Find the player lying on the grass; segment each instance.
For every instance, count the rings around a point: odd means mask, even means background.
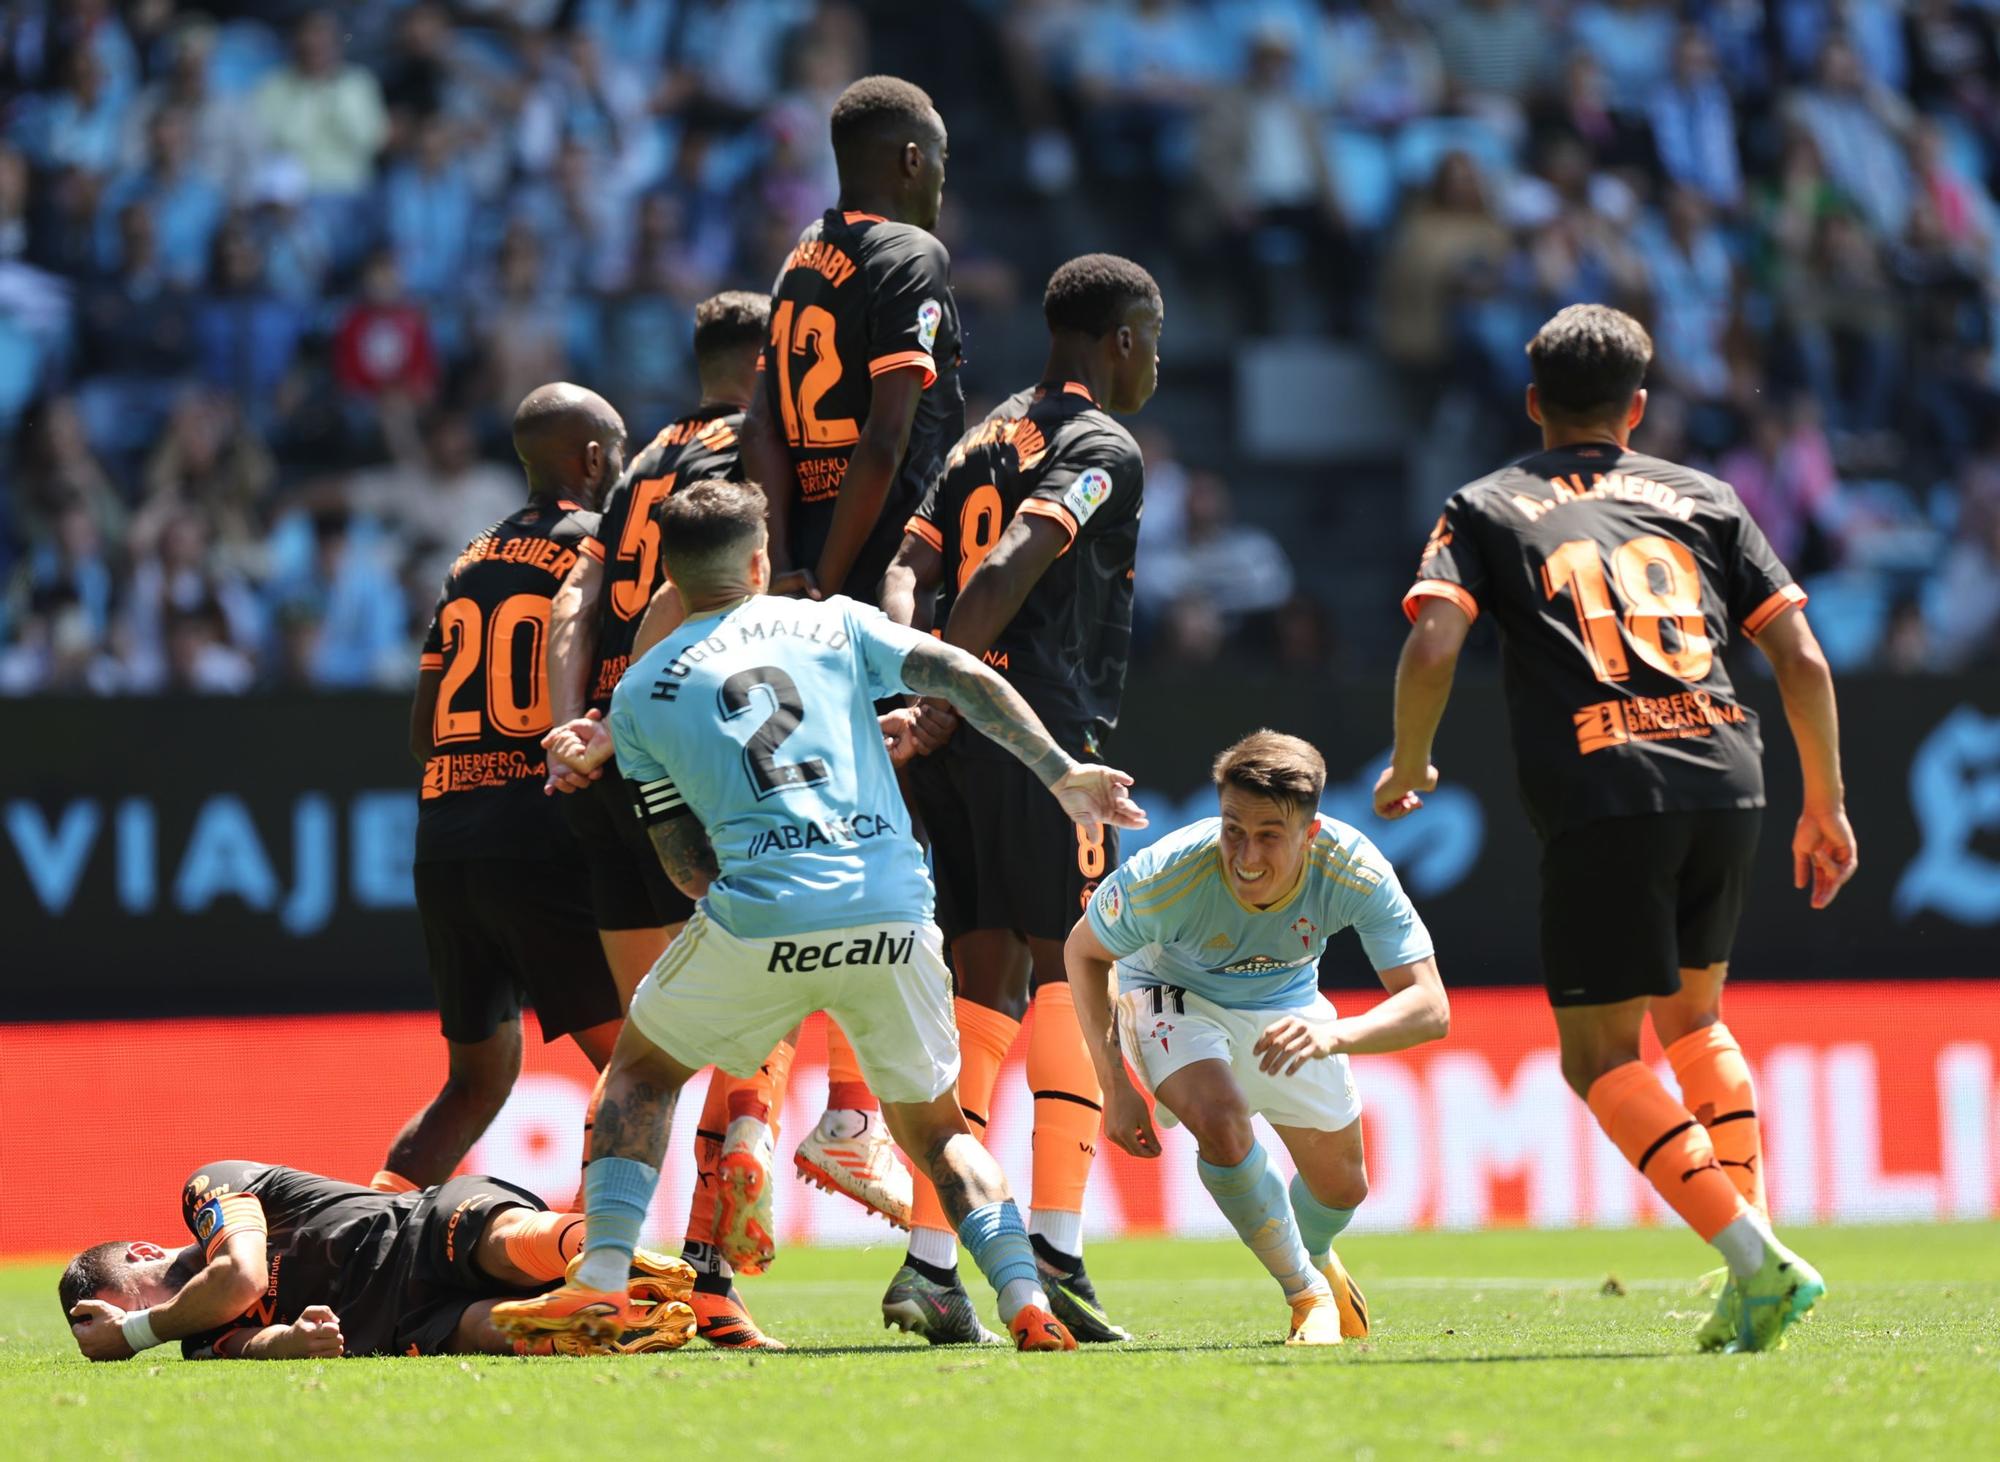
[[[943,639],[994,667],[1015,687],[1069,754],[1098,759],[1117,723],[1130,640],[1134,568],[1144,471],[1139,446],[1113,415],[1139,411],[1155,390],[1164,302],[1150,273],[1117,255],[1093,254],[1070,260],[1052,274],[1043,303],[1051,340],[1040,383],[1011,397],[957,443],[907,529],[884,584],[883,607],[895,620],[920,623],[919,600],[937,594],[933,617]],[[951,951],[963,1064],[958,1091],[967,1119],[983,1138],[1000,1068],[1017,1037],[1032,993],[1035,1009],[1024,1069],[1033,1097],[1031,1240],[1056,1314],[1082,1343],[1128,1340],[1102,1309],[1083,1262],[1083,1198],[1097,1148],[1102,1099],[1071,1000],[1062,947],[1079,909],[1119,858],[1117,829],[1077,829],[1023,766],[983,736],[965,731],[908,765],[906,787],[930,839],[940,925]],[[929,1184],[917,1183],[908,1253],[882,1301],[884,1317],[939,1344],[982,1338],[977,1313],[957,1274],[957,1241]],[[922,717],[952,731],[951,712],[925,704]]]
[[[997,1164],[970,1133],[954,1095],[959,1061],[940,935],[931,921],[932,890],[900,796],[873,702],[900,694],[934,695],[1030,765],[1077,822],[1144,825],[1124,774],[1069,759],[1007,683],[970,656],[842,596],[816,603],[771,597],[763,494],[747,484],[708,482],[678,489],[662,511],[666,563],[688,613],[685,622],[634,666],[616,690],[610,722],[575,721],[551,739],[550,753],[588,775],[615,751],[663,865],[698,909],[641,986],[609,1067],[585,1176],[587,1251],[569,1283],[550,1295],[497,1307],[495,1321],[516,1334],[614,1332],[623,1322],[628,1261],[656,1184],[674,1101],[682,1085],[708,1063],[739,1075],[752,1071],[779,1037],[816,1009],[842,1021],[898,1144],[925,1164],[960,1235],[999,1295],[1001,1315],[1022,1350],[1070,1349],[1076,1343],[1050,1312],[1024,1225]]]
[[[156,1345],[177,1340],[187,1358],[272,1359],[364,1355],[587,1353],[676,1349],[694,1333],[695,1318],[684,1302],[695,1276],[683,1262],[642,1250],[634,1253],[633,1304],[624,1332],[607,1340],[551,1346],[547,1341],[519,1341],[495,1328],[490,1313],[498,1301],[551,1287],[580,1252],[584,1222],[578,1214],[550,1212],[535,1194],[495,1178],[463,1175],[438,1186],[390,1194],[287,1167],[232,1160],[204,1165],[184,1185],[181,1213],[194,1242],[179,1246],[127,1240],[96,1245],[75,1257],[59,1280],[59,1297],[82,1354],[94,1361],[121,1360]]]
[[[1775,1239],[1764,1211],[1760,1139],[1750,1072],[1721,1017],[1721,992],[1753,865],[1765,793],[1756,713],[1739,703],[1722,653],[1739,630],[1769,658],[1798,748],[1805,802],[1792,839],[1795,882],[1825,908],[1857,869],[1858,847],[1844,808],[1834,683],[1802,608],[1806,598],[1728,483],[1629,448],[1644,413],[1652,341],[1638,321],[1604,305],[1575,305],[1556,314],[1531,340],[1527,413],[1542,430],[1543,450],[1465,487],[1447,502],[1403,605],[1413,624],[1397,670],[1394,757],[1376,784],[1375,811],[1388,819],[1410,815],[1438,780],[1430,756],[1461,648],[1477,615],[1489,609],[1498,628],[1520,787],[1543,846],[1541,944],[1565,1078],[1615,1145],[1685,1222],[1723,1255],[1731,1277],[1697,1340],[1703,1349],[1765,1350],[1825,1292],[1820,1274]],[[1649,1018],[1681,1090],[1677,1101],[1641,1057],[1641,1035]]]
[[[1450,1011],[1428,934],[1386,858],[1357,830],[1317,811],[1327,774],[1321,753],[1300,738],[1259,730],[1224,751],[1213,764],[1221,815],[1192,824],[1141,851],[1102,883],[1069,938],[1065,953],[1076,1006],[1105,1095],[1104,1128],[1111,1141],[1137,1156],[1155,1159],[1162,1151],[1144,1100],[1125,1073],[1127,1059],[1154,1095],[1162,1121],[1183,1123],[1198,1142],[1198,1176],[1234,1228],[1280,1284],[1293,1308],[1288,1345],[1336,1345],[1369,1330],[1365,1300],[1331,1247],[1368,1192],[1359,1103],[1347,1055],[1401,1050],[1446,1036]],[[1317,965],[1333,934],[1353,927],[1390,997],[1363,1014],[1341,1018],[1317,988]],[[1253,1113],[1268,1119],[1298,1168],[1288,1192],[1251,1127]]]

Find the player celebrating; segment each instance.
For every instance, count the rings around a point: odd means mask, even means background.
[[[943,474],[912,519],[884,589],[890,617],[911,621],[916,593],[942,587],[935,614],[944,639],[1000,670],[1070,755],[1095,760],[1117,719],[1127,662],[1143,470],[1138,444],[1110,414],[1139,411],[1155,390],[1163,305],[1156,283],[1142,267],[1114,255],[1094,254],[1068,261],[1051,276],[1043,303],[1052,343],[1040,385],[1011,397],[954,447]],[[1101,1095],[1077,1021],[1063,962],[1063,940],[1097,882],[1117,863],[1117,831],[1073,826],[1022,765],[985,738],[967,731],[909,766],[909,786],[932,842],[940,925],[951,949],[962,1056],[958,1098],[973,1129],[984,1135],[998,1069],[1017,1035],[1033,983],[1036,1014],[1026,1062],[1034,1103],[1032,1240],[1055,1311],[1080,1342],[1130,1338],[1104,1315],[1082,1262],[1082,1207],[1098,1133]],[[908,1257],[883,1300],[884,1316],[939,1343],[979,1340],[977,1313],[957,1277],[955,1238],[934,1190],[918,1179]]]
[[[846,87],[831,111],[831,138],[840,185],[839,205],[807,227],[776,278],[762,384],[744,428],[743,469],[770,497],[774,549],[782,587],[804,583],[874,604],[907,520],[964,427],[964,401],[958,375],[960,338],[947,249],[935,236],[947,158],[945,126],[925,91],[898,78],[870,75]],[[896,1159],[844,1034],[829,1027],[829,1108],[794,1156],[802,1176],[907,1226],[911,1201],[909,1172]]]
[[[625,1006],[593,927],[586,878],[554,806],[541,794],[546,766],[539,742],[551,726],[551,700],[543,662],[553,595],[579,560],[601,558],[596,507],[623,467],[625,425],[606,400],[577,386],[559,383],[540,387],[522,400],[513,422],[513,440],[529,481],[528,502],[467,545],[448,575],[423,647],[410,731],[411,752],[424,766],[417,830],[414,883],[450,1061],[440,1094],[395,1138],[375,1184],[391,1192],[444,1181],[498,1113],[521,1069],[521,1002],[532,1001],[546,1041],[568,1034],[600,1069],[608,1059]]]
[[[1127,1060],[1156,1097],[1162,1119],[1183,1122],[1198,1142],[1198,1176],[1239,1235],[1282,1286],[1292,1308],[1288,1345],[1333,1345],[1368,1333],[1366,1302],[1331,1247],[1367,1194],[1365,1154],[1349,1054],[1397,1051],[1446,1036],[1450,1012],[1427,932],[1386,859],[1358,830],[1317,812],[1327,773],[1321,753],[1300,738],[1259,730],[1224,751],[1213,765],[1221,816],[1194,823],[1145,849],[1100,885],[1070,936],[1065,953],[1075,1003],[1103,1091],[1105,1132],[1124,1150],[1148,1159],[1162,1151],[1144,1102],[1125,1073]],[[1317,990],[1316,966],[1333,934],[1353,926],[1390,997],[1362,1015],[1342,1018]],[[1253,1113],[1268,1119],[1298,1168],[1287,1192],[1250,1125]]]
[[[1566,1079],[1616,1145],[1692,1229],[1721,1252],[1732,1277],[1699,1337],[1703,1349],[1768,1349],[1825,1291],[1819,1274],[1775,1240],[1763,1209],[1758,1126],[1749,1070],[1720,1016],[1721,989],[1748,882],[1765,798],[1756,714],[1738,703],[1721,654],[1737,627],[1771,660],[1800,756],[1806,803],[1791,844],[1797,883],[1823,909],[1856,870],[1857,844],[1844,810],[1834,687],[1791,577],[1726,482],[1628,449],[1644,411],[1651,340],[1636,320],[1602,305],[1563,309],[1529,343],[1528,414],[1541,428],[1545,450],[1464,488],[1448,501],[1404,605],[1414,624],[1398,669],[1393,762],[1376,784],[1376,812],[1392,819],[1416,810],[1437,779],[1429,757],[1460,649],[1476,616],[1490,609],[1499,629],[1521,791],[1543,846],[1541,948]],[[1648,1013],[1682,1090],[1677,1102],[1639,1057]]]
[[[896,1139],[928,1166],[968,1247],[999,1295],[1002,1318],[1022,1350],[1071,1349],[1076,1343],[1049,1311],[1024,1225],[996,1164],[969,1132],[952,1093],[959,1067],[940,938],[930,920],[931,888],[908,824],[871,702],[905,692],[943,696],[975,725],[1036,767],[1046,786],[1078,820],[1144,825],[1122,773],[1072,762],[1003,680],[963,653],[841,596],[818,604],[770,597],[763,494],[742,484],[706,482],[676,491],[663,511],[666,564],[687,609],[686,621],[633,667],[615,694],[610,722],[578,721],[551,736],[551,753],[586,772],[615,749],[664,867],[699,904],[692,920],[641,986],[611,1063],[584,1179],[589,1222],[584,1256],[570,1283],[552,1295],[498,1307],[495,1322],[514,1333],[612,1331],[622,1322],[626,1265],[653,1192],[675,1094],[704,1064],[747,1075],[779,1036],[816,1008],[843,1021]]]
[[[695,411],[670,423],[633,459],[606,500],[598,532],[607,554],[580,557],[554,601],[548,648],[550,692],[555,723],[609,710],[613,690],[627,668],[643,616],[662,585],[659,510],[677,482],[738,477],[739,438],[769,320],[769,301],[762,295],[734,290],[706,299],[696,306],[693,345],[702,398]],[[682,1255],[699,1274],[692,1302],[704,1341],[726,1348],[777,1348],[756,1326],[733,1286],[727,1246],[755,1273],[771,1260],[770,1174],[775,1112],[780,1108],[793,1054],[792,1041],[782,1039],[758,1072],[745,1081],[715,1073],[695,1133],[697,1177]],[[599,940],[625,1000],[692,912],[692,904],[665,876],[616,778],[593,784],[567,800],[568,819],[584,855]],[[719,1196],[729,1242],[716,1243]]]
[[[549,1212],[536,1195],[498,1179],[471,1175],[395,1196],[288,1167],[225,1160],[203,1166],[182,1189],[182,1216],[195,1242],[176,1248],[136,1240],[98,1244],[75,1257],[59,1281],[59,1296],[82,1353],[93,1361],[117,1360],[174,1339],[188,1358],[260,1359],[454,1353],[550,1353],[549,1342],[519,1343],[493,1327],[489,1312],[500,1299],[548,1288],[579,1253],[584,1223],[579,1215]],[[686,1264],[641,1250],[635,1254],[634,1325],[613,1343],[565,1343],[564,1353],[676,1349],[692,1335],[695,1318],[683,1301],[693,1277]]]

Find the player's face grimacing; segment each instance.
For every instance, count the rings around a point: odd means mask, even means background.
[[[1118,355],[1113,370],[1107,409],[1120,414],[1137,413],[1147,403],[1157,387],[1159,357],[1158,350],[1163,324],[1163,305],[1156,300],[1135,302],[1127,308],[1123,322],[1111,338]]]
[[[1308,848],[1320,825],[1316,813],[1306,807],[1291,811],[1275,801],[1225,785],[1220,794],[1220,850],[1230,888],[1242,902],[1266,907],[1287,895],[1296,884]]]

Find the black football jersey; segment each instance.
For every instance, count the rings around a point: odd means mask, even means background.
[[[662,578],[660,510],[678,483],[738,478],[742,408],[726,404],[708,404],[668,425],[632,461],[606,500],[597,532],[605,551],[605,572],[597,618],[595,652],[587,705],[608,714],[612,693],[626,668],[641,619]]]
[[[377,1351],[395,1325],[402,1304],[404,1277],[389,1260],[398,1235],[424,1199],[424,1191],[392,1195],[291,1168],[234,1160],[210,1163],[193,1174],[183,1189],[182,1213],[189,1232],[211,1260],[233,1232],[264,1231],[269,1267],[268,1289],[247,1312],[218,1328],[180,1341],[184,1357],[210,1354],[218,1341],[233,1332],[295,1322],[307,1306],[328,1304],[340,1318],[349,1353]]]
[[[543,794],[545,754],[539,743],[553,721],[545,663],[553,595],[582,553],[602,558],[597,514],[568,501],[531,500],[468,544],[449,572],[423,647],[421,667],[442,673],[431,730],[434,749],[423,771],[416,841],[417,861],[560,857],[568,841],[552,800]]]
[[[1130,432],[1100,408],[1080,382],[1049,382],[1012,396],[952,448],[943,472],[905,528],[941,551],[944,566],[935,623],[947,624],[952,604],[1016,513],[1041,514],[1062,528],[1071,543],[1035,584],[1014,617],[986,654],[987,662],[1009,679],[1068,750],[1096,755],[1117,721],[1130,650],[1134,570],[1143,492],[1143,457]]]
[[[1543,838],[1592,819],[1659,812],[1761,807],[1764,797],[1758,717],[1738,701],[1722,656],[1735,631],[1752,636],[1804,596],[1730,485],[1699,472],[1606,443],[1563,447],[1531,456],[1457,492],[1437,522],[1404,605],[1412,618],[1424,596],[1444,596],[1473,617],[1490,610],[1499,630],[1514,751],[1529,816]]]
[[[876,525],[843,584],[819,587],[877,603],[880,580],[900,543],[903,524],[920,501],[949,447],[964,431],[964,398],[959,376],[961,326],[951,289],[949,253],[937,238],[923,229],[863,213],[832,210],[807,227],[782,268],[773,289],[771,332],[759,365],[767,406],[788,447],[799,490],[790,515],[790,551],[794,565],[812,569],[825,546],[842,477],[872,402],[872,377],[907,366],[922,369],[926,382],[905,455]]]

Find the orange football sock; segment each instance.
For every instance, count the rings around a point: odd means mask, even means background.
[[[509,1230],[503,1241],[503,1247],[509,1261],[523,1272],[538,1280],[552,1280],[562,1277],[569,1262],[582,1251],[586,1221],[583,1213],[534,1212]]]
[[[827,1023],[828,1074],[828,1109],[879,1111],[879,1103],[867,1085],[851,1045],[837,1024],[830,1017]]]
[[[1708,1133],[1669,1092],[1646,1064],[1634,1059],[1604,1074],[1591,1086],[1587,1100],[1591,1112],[1622,1153],[1704,1241],[1710,1241],[1747,1209],[1735,1185],[1717,1163]]]
[[[961,1069],[958,1084],[958,1100],[972,1130],[983,1141],[987,1129],[993,1093],[1001,1066],[1019,1031],[1021,1023],[959,996],[954,1002],[960,1039]],[[915,1190],[911,1222],[912,1228],[927,1228],[952,1233],[957,1227],[944,1211],[931,1181],[920,1170],[915,1175]]]
[[[1027,1048],[1026,1073],[1034,1099],[1032,1206],[1037,1211],[1081,1212],[1101,1126],[1102,1096],[1075,1011],[1071,987],[1066,982],[1044,985],[1035,995],[1035,1018]]]
[[[1761,1158],[1761,1134],[1751,1074],[1733,1034],[1723,1024],[1717,1023],[1676,1040],[1665,1052],[1680,1085],[1683,1101],[1710,1136],[1716,1158],[1745,1201],[1769,1217]]]
[[[397,1172],[386,1169],[378,1171],[370,1180],[368,1186],[376,1191],[391,1194],[416,1191],[420,1186]]]
[[[714,1242],[714,1222],[720,1157],[729,1117],[731,1078],[716,1068],[711,1074],[704,1105],[698,1119],[694,1142],[696,1176],[685,1233],[685,1242],[709,1244]]]
[[[781,1109],[795,1051],[790,1041],[780,1041],[754,1075],[746,1078],[735,1078],[717,1070],[715,1079],[727,1084],[726,1110],[729,1121],[746,1116],[771,1124],[775,1132],[776,1124],[773,1114]]]

